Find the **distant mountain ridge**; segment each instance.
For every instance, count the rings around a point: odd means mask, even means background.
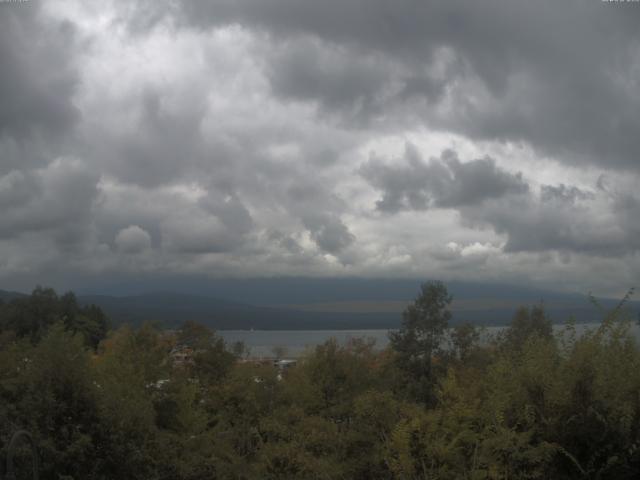
[[[175,327],[188,320],[196,321],[217,329],[258,329],[267,330],[376,329],[397,328],[400,324],[402,311],[418,291],[419,283],[402,280],[397,283],[388,281],[381,286],[394,286],[378,301],[372,294],[365,300],[359,299],[364,286],[374,286],[373,291],[380,290],[380,285],[356,282],[355,288],[325,293],[324,301],[308,301],[322,299],[320,291],[305,291],[305,285],[300,285],[287,296],[285,292],[277,292],[272,297],[277,300],[290,299],[287,303],[259,305],[214,296],[200,295],[169,291],[158,291],[123,296],[91,294],[78,295],[78,302],[84,305],[93,304],[100,306],[116,325],[124,323],[139,324],[148,321],[157,322],[168,327]],[[554,292],[543,292],[532,289],[481,285],[476,290],[469,284],[453,284],[450,289],[454,296],[452,308],[453,324],[467,321],[481,325],[506,325],[519,305],[531,305],[542,300],[549,315],[555,323],[563,323],[573,315],[577,323],[598,322],[602,315],[588,300],[587,296]],[[0,299],[8,301],[26,294],[0,290]],[[619,301],[614,299],[602,299],[601,303],[604,308],[613,308]],[[640,302],[630,302],[628,306],[637,312],[640,308]],[[317,283],[311,281],[311,287],[317,287]],[[341,300],[350,296],[356,300]]]
[[[238,278],[217,279],[198,277],[183,279],[172,278],[168,279],[144,277],[128,282],[93,284],[75,292],[80,295],[97,293],[114,296],[128,296],[144,294],[151,292],[179,292],[184,294],[218,298],[251,305],[274,306],[285,304],[300,304],[355,301],[410,301],[416,297],[421,283],[429,278],[397,279],[363,278],[355,277],[323,278],[297,277]],[[530,302],[542,300],[546,301],[571,298],[580,302],[586,298],[586,292],[581,294],[550,291],[532,287],[484,282],[446,281],[447,288],[456,299],[485,298],[513,299]]]
[[[28,296],[29,295],[23,293],[12,291],[0,290],[0,300],[7,302],[12,300],[16,298],[19,298]]]
[[[217,329],[312,329],[325,328],[329,329],[366,328],[390,328],[394,321],[388,314],[366,314],[310,312],[245,304],[212,297],[162,292],[122,297],[98,295],[85,295],[77,297],[81,304],[93,303],[99,306],[117,323],[129,323],[138,324],[145,321],[157,321],[166,326],[175,327],[188,320],[200,322]]]

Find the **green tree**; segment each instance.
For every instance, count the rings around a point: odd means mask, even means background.
[[[191,348],[193,351],[192,355],[193,365],[190,372],[197,377],[205,384],[210,384],[216,382],[229,373],[236,360],[236,355],[228,350],[223,338],[219,336],[211,329],[201,324],[191,321],[184,323],[178,334],[177,339],[178,346],[185,346]]]
[[[72,332],[81,334],[84,339],[87,346],[96,349],[99,343],[106,337],[108,329],[108,319],[101,309],[95,305],[90,305],[82,307],[78,304],[76,296],[73,292],[67,292],[59,298],[59,307],[61,319],[64,322],[66,329]]]
[[[420,293],[413,303],[407,307],[403,314],[402,326],[399,331],[390,333],[391,348],[395,351],[398,365],[408,378],[410,391],[420,400],[428,404],[434,402],[433,387],[435,381],[433,356],[441,351],[441,345],[452,314],[449,309],[452,299],[444,283],[437,281],[432,281],[422,284]]]
[[[452,330],[450,335],[453,348],[455,354],[460,361],[465,361],[480,339],[480,332],[476,326],[468,322],[455,326]]]
[[[215,336],[213,331],[209,328],[197,322],[191,321],[185,321],[178,331],[176,340],[178,345],[190,347],[195,350],[200,349],[204,349],[210,346],[213,341]]]
[[[553,332],[551,320],[547,316],[543,305],[539,304],[531,307],[522,306],[516,311],[509,327],[505,330],[501,340],[504,348],[516,353],[522,349],[527,341],[533,336],[536,336],[547,340],[553,338]]]
[[[41,478],[94,478],[98,464],[96,460],[100,455],[100,430],[97,403],[97,392],[91,378],[90,357],[80,336],[66,331],[62,323],[53,324],[39,344],[33,346],[27,341],[16,343],[3,352],[0,358],[0,403],[4,406],[0,410],[2,441],[4,445],[16,429],[26,429],[32,433],[37,444],[41,461]]]
[[[46,334],[49,328],[57,322],[61,322],[67,330],[73,333],[79,333],[84,340],[86,345],[94,349],[98,346],[99,342],[105,338],[108,330],[108,319],[101,309],[95,305],[79,306],[75,295],[70,291],[59,297],[53,289],[37,286],[30,296],[13,299],[9,303],[0,306],[0,330],[4,337],[28,338],[34,344],[39,342]]]
[[[48,328],[61,319],[61,305],[58,297],[54,289],[37,286],[30,296],[26,297],[13,299],[5,306],[2,321],[0,328],[4,331],[13,331],[18,338],[28,338],[32,343],[36,343],[45,335]]]
[[[165,406],[161,401],[166,383],[171,377],[171,368],[169,353],[172,341],[149,325],[145,325],[135,330],[127,326],[110,333],[109,337],[101,344],[93,366],[96,387],[99,392],[99,411],[102,424],[101,430],[106,452],[99,457],[101,471],[106,478],[128,478],[135,479],[158,478],[157,472],[171,458],[158,445],[159,425],[165,420],[166,414]]]
[[[319,402],[322,414],[337,421],[349,421],[353,414],[353,399],[358,393],[363,392],[372,386],[376,380],[372,366],[374,356],[373,349],[373,343],[360,339],[352,339],[344,346],[340,346],[333,337],[317,347],[313,354],[299,367],[308,377],[315,391],[315,400]]]

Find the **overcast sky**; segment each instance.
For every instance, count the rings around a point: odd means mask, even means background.
[[[0,288],[29,288],[37,283],[63,282],[65,287],[80,287],[94,279],[130,279],[146,275],[178,279],[192,276],[247,277],[279,275],[435,278],[527,284],[545,288],[617,293],[639,282],[640,272],[640,2],[569,1],[275,0],[33,1],[0,3]]]

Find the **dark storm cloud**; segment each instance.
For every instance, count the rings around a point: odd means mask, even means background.
[[[0,238],[9,239],[24,247],[22,254],[29,255],[29,237],[50,242],[54,249],[64,254],[82,249],[92,234],[92,213],[97,194],[98,174],[73,155],[67,143],[72,139],[74,128],[82,118],[73,101],[79,82],[77,59],[78,48],[76,27],[70,22],[51,18],[44,12],[41,2],[0,3],[0,136]]]
[[[237,239],[216,217],[170,217],[163,221],[161,228],[162,232],[162,245],[167,251],[177,253],[201,254],[230,252],[238,247]]]
[[[71,100],[78,81],[78,77],[74,61],[75,47],[74,27],[71,23],[52,20],[41,14],[39,2],[27,2],[19,4],[6,2],[0,4],[0,101],[0,174],[27,165],[42,165],[47,162],[49,153],[59,151],[58,145],[80,115]]]
[[[401,0],[393,3],[367,0],[300,2],[291,0],[221,0],[183,2],[182,18],[202,28],[238,24],[267,33],[281,51],[273,60],[271,80],[277,93],[299,100],[316,101],[329,110],[342,107],[344,117],[360,126],[369,120],[365,116],[387,112],[389,128],[409,118],[478,138],[528,142],[535,148],[573,162],[589,162],[618,168],[637,169],[640,156],[639,80],[640,56],[640,8],[631,3],[617,4],[597,1],[489,2]],[[354,115],[354,105],[375,106]],[[339,55],[319,55],[320,45]],[[307,45],[308,57],[300,52],[302,45]],[[364,68],[362,58],[374,59]]]
[[[290,42],[286,42],[271,52],[265,52],[269,61],[267,73],[274,93],[279,96],[304,102],[315,102],[328,114],[338,113],[345,117],[347,121],[363,123],[381,115],[385,105],[384,89],[391,76],[391,72],[395,65],[381,58],[371,55],[354,58],[352,51],[339,46],[325,44],[311,37]]]
[[[568,203],[573,204],[577,202],[595,198],[595,194],[592,192],[586,191],[574,186],[568,186],[564,184],[560,184],[555,186],[551,185],[545,185],[541,186],[540,196],[542,202],[558,202],[562,204]]]
[[[389,166],[374,158],[360,168],[360,173],[371,185],[382,193],[382,198],[375,204],[378,210],[391,213],[406,209],[417,210],[425,210],[429,208],[458,208],[467,205],[478,205],[491,198],[499,198],[508,195],[528,192],[528,185],[524,183],[520,174],[512,174],[499,168],[493,159],[487,157],[462,163],[455,152],[450,150],[443,152],[440,158],[432,158],[427,162],[423,161],[419,151],[410,144],[406,144],[405,155],[401,162],[395,162]]]
[[[286,191],[284,202],[291,214],[300,219],[301,223],[308,232],[311,238],[322,252],[337,255],[356,241],[356,238],[339,216],[348,208],[344,202],[330,191],[322,181],[311,181],[302,176],[298,178],[293,178],[289,187]]]
[[[450,150],[444,151],[440,157],[425,162],[414,146],[407,143],[404,158],[391,162],[373,158],[360,168],[360,174],[383,196],[376,203],[376,209],[385,213],[434,209],[452,209],[458,212],[463,226],[475,229],[489,229],[506,236],[505,252],[538,252],[554,250],[602,255],[623,255],[637,251],[640,247],[637,227],[632,218],[640,218],[640,203],[634,195],[627,192],[609,192],[599,195],[595,192],[564,184],[539,186],[539,191],[530,187],[520,173],[514,174],[502,169],[489,157],[462,163],[456,153]]]
[[[50,130],[57,132],[68,127],[75,118],[77,113],[70,100],[76,81],[76,75],[71,63],[74,31],[71,23],[51,22],[42,21],[36,1],[23,5],[0,5],[0,63],[2,67],[0,78],[0,97],[2,101],[0,112],[0,134],[10,135],[23,138],[37,130],[46,132]]]
[[[473,228],[491,228],[498,233],[506,235],[507,239],[504,250],[508,252],[538,252],[554,250],[604,256],[620,256],[637,251],[640,247],[640,242],[634,238],[630,229],[610,206],[602,213],[598,214],[596,205],[587,201],[574,203],[565,199],[550,201],[545,201],[533,195],[526,195],[518,197],[489,202],[481,208],[470,206],[459,210],[463,223]]]
[[[114,188],[107,185],[101,193],[98,209],[95,213],[95,222],[100,234],[100,241],[113,246],[113,250],[128,253],[138,253],[150,246],[160,252],[163,248],[172,253],[200,254],[230,252],[237,250],[243,245],[255,226],[251,215],[241,200],[233,196],[221,194],[212,189],[195,201],[182,193],[168,188],[147,189],[139,186],[125,185]]]
[[[241,235],[248,233],[254,226],[252,218],[250,213],[240,199],[234,196],[224,195],[218,194],[212,189],[207,196],[199,201],[200,206],[210,213],[216,216],[229,230]]]
[[[303,222],[305,226],[309,231],[312,238],[321,250],[333,254],[337,254],[354,242],[355,238],[341,219],[334,215],[309,213],[303,216]]]
[[[542,185],[538,196],[532,193],[490,201],[482,206],[471,205],[460,209],[461,219],[465,225],[475,228],[491,228],[498,233],[504,234],[508,237],[504,250],[509,252],[557,250],[603,256],[619,256],[637,252],[640,248],[640,239],[637,226],[630,218],[640,218],[640,203],[632,194],[619,192],[609,197],[561,184],[556,186]]]
[[[287,253],[295,255],[299,255],[303,253],[303,250],[299,243],[293,238],[279,231],[275,230],[268,230],[266,234],[270,242],[274,243],[279,247],[286,251]]]
[[[169,88],[164,91],[145,86],[139,94],[133,96],[124,104],[118,106],[117,115],[121,116],[124,125],[108,122],[106,130],[101,124],[91,129],[87,128],[84,149],[87,155],[103,164],[105,170],[123,182],[149,187],[178,182],[193,173],[195,165],[206,157],[202,138],[200,134],[200,125],[206,106],[205,102],[191,103],[185,96],[176,107],[175,102],[176,93]],[[114,108],[105,101],[104,110],[108,111]]]
[[[202,158],[203,154],[199,126],[205,111],[205,104],[196,105],[173,112],[163,106],[161,93],[149,91],[144,96],[141,103],[142,107],[140,117],[136,127],[124,140],[120,145],[119,157],[125,161],[118,167],[122,170],[120,177],[125,181],[130,181],[143,185],[155,185],[160,183],[175,182],[185,171],[189,171],[188,167]]]
[[[60,159],[41,169],[22,172],[14,171],[0,178],[0,201],[2,205],[2,222],[0,222],[0,238],[16,238],[25,233],[33,232],[43,235],[52,235],[59,245],[67,247],[77,244],[87,235],[92,221],[92,213],[97,194],[98,175],[76,159]]]

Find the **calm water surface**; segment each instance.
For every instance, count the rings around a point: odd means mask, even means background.
[[[335,338],[339,344],[343,345],[353,338],[367,338],[375,340],[375,346],[381,349],[386,347],[389,341],[387,329],[371,329],[367,330],[256,330],[252,331],[242,330],[222,330],[218,331],[228,344],[238,341],[242,341],[248,347],[250,356],[255,357],[273,357],[275,348],[284,348],[286,357],[299,357],[309,350],[331,338]],[[484,327],[484,338],[499,333],[505,327]],[[576,328],[577,333],[596,328],[599,324],[578,324]],[[632,331],[638,340],[640,338],[640,328],[634,324]],[[564,329],[564,325],[555,325],[554,329],[558,332]]]

